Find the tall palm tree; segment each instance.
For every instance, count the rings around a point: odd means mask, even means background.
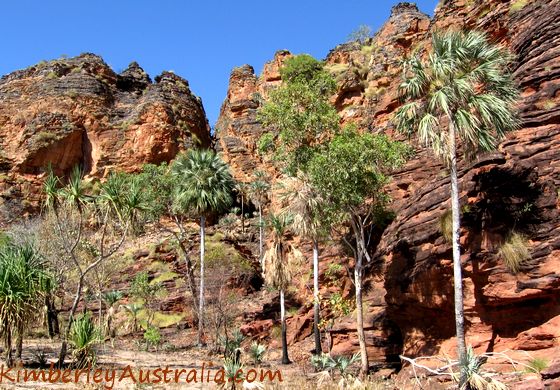
[[[5,351],[5,360],[8,367],[13,365],[12,347],[15,335],[17,357],[21,358],[23,334],[30,320],[37,316],[44,301],[47,286],[51,284],[48,280],[50,276],[43,261],[33,246],[29,244],[17,245],[9,243],[0,248],[0,337],[4,339]]]
[[[466,154],[472,158],[479,151],[487,151],[495,148],[498,140],[508,131],[515,129],[518,125],[514,107],[517,96],[517,91],[507,67],[513,56],[498,46],[491,44],[483,33],[472,31],[465,32],[449,31],[445,33],[435,33],[432,37],[432,48],[425,60],[413,58],[405,62],[404,79],[400,87],[402,97],[408,101],[397,112],[395,118],[397,128],[410,136],[415,132],[423,144],[432,148],[436,156],[444,160],[450,169],[452,222],[452,244],[454,279],[455,317],[459,359],[463,362],[466,358],[462,282],[462,269],[460,259],[460,215],[457,170],[457,139],[460,140]]]
[[[250,191],[253,203],[257,204],[259,215],[259,261],[262,269],[264,273],[263,251],[264,253],[264,228],[262,207],[266,199],[268,191],[270,190],[270,185],[267,178],[265,173],[261,171],[257,171],[254,175],[254,181],[250,185]]]
[[[319,242],[325,232],[324,219],[321,218],[320,212],[322,204],[321,197],[311,185],[308,179],[304,173],[299,171],[295,177],[288,177],[281,184],[283,191],[281,195],[286,205],[283,212],[293,216],[292,226],[296,233],[311,240],[313,245],[313,281],[314,303],[314,324],[315,354],[322,354],[320,331],[318,327],[320,320],[319,283],[318,279],[319,269]]]
[[[242,233],[245,233],[245,204],[247,197],[249,186],[247,183],[242,182],[238,182],[236,186],[236,191],[238,194],[239,198],[241,202],[241,217],[242,229]]]
[[[272,214],[269,218],[269,226],[272,234],[270,248],[264,253],[265,273],[265,279],[268,284],[279,290],[282,333],[282,364],[289,364],[290,362],[288,355],[287,342],[287,337],[285,313],[285,290],[291,282],[293,262],[302,258],[302,254],[292,245],[288,243],[286,235],[288,226],[291,224],[291,217],[286,214],[276,215]]]
[[[172,173],[178,180],[175,197],[176,206],[183,209],[188,208],[194,212],[200,219],[200,281],[199,294],[198,345],[202,345],[204,302],[204,258],[205,236],[205,223],[208,213],[223,211],[233,203],[232,192],[235,186],[234,180],[226,163],[212,150],[199,150],[190,150],[185,154],[181,154],[174,162],[171,169]]]

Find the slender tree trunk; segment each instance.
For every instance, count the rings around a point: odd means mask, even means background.
[[[264,276],[263,250],[263,233],[262,212],[262,207],[259,201],[259,261],[261,266],[261,270]]]
[[[361,366],[360,375],[364,378],[366,377],[369,370],[369,364],[365,339],[364,325],[363,316],[362,293],[363,265],[363,259],[360,248],[358,251],[354,273],[354,280],[356,292],[357,327],[357,334],[360,348]]]
[[[460,361],[464,361],[466,354],[466,348],[464,324],[463,292],[462,287],[462,270],[460,254],[460,217],[459,194],[457,172],[457,163],[455,137],[455,129],[452,121],[450,119],[449,131],[451,151],[451,196],[452,218],[452,247],[453,259],[454,281],[454,293],[456,332],[457,336],[457,347],[458,357]]]
[[[204,258],[205,248],[205,217],[201,215],[200,222],[200,279],[199,298],[198,333],[197,342],[199,346],[203,346],[203,341],[204,313]]]
[[[22,358],[23,342],[23,337],[24,329],[23,324],[20,324],[17,331],[16,344],[16,360],[17,358],[20,362]]]
[[[59,334],[59,329],[58,318],[55,306],[50,293],[45,296],[45,304],[47,311],[47,325],[48,329],[49,337],[52,338],[57,334]]]
[[[244,205],[244,197],[242,194],[241,199],[241,214],[242,230],[243,235],[245,231],[245,222]]]
[[[58,367],[61,368],[63,367],[68,348],[67,344],[71,328],[75,313],[77,309],[78,304],[81,297],[85,275],[83,272],[79,279],[77,288],[72,306],[69,314],[69,318],[64,333],[60,351],[59,354]]]
[[[314,323],[313,327],[314,331],[315,347],[315,353],[318,354],[322,353],[320,330],[319,332],[320,313],[319,292],[319,283],[318,279],[319,269],[319,264],[318,255],[319,249],[317,240],[313,240],[313,275],[314,297]]]
[[[280,291],[280,298],[281,320],[281,324],[282,330],[281,334],[282,340],[282,364],[290,364],[291,362],[288,356],[287,337],[287,333],[285,315],[285,306],[284,291],[282,288]]]

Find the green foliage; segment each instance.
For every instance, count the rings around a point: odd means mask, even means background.
[[[112,291],[105,292],[103,295],[103,299],[107,304],[110,307],[114,305],[116,303],[123,298],[123,293],[120,291],[116,290],[112,290]]]
[[[338,292],[334,292],[329,298],[328,303],[331,310],[335,316],[348,315],[352,311],[353,305],[353,301],[343,298],[342,294]]]
[[[235,330],[231,337],[221,336],[220,335],[219,340],[224,350],[224,355],[227,359],[227,357],[231,357],[235,355],[236,350],[240,348],[244,338],[243,334],[239,330]]]
[[[317,148],[319,140],[326,135],[334,133],[338,130],[339,117],[335,109],[329,102],[330,95],[335,91],[336,83],[330,74],[323,69],[323,64],[308,55],[299,55],[286,60],[280,71],[284,82],[279,88],[271,91],[269,100],[259,109],[258,118],[263,124],[276,132],[277,136],[274,140],[274,148],[268,143],[267,148],[274,149],[275,157],[275,161],[290,174],[294,174],[298,169],[305,171],[308,162]]]
[[[311,363],[317,372],[318,371],[330,371],[334,369],[336,364],[335,362],[330,355],[325,353],[321,353],[320,355],[312,355],[311,358]]]
[[[259,154],[264,155],[268,154],[274,150],[274,134],[270,132],[267,132],[262,135],[259,139],[257,143],[257,149],[259,153]]]
[[[161,291],[162,285],[159,283],[149,283],[149,277],[147,272],[141,272],[136,274],[131,283],[129,294],[134,297],[139,298],[147,302],[151,300],[160,289]]]
[[[394,118],[397,129],[408,135],[416,132],[422,143],[432,148],[437,156],[449,162],[453,153],[449,135],[446,130],[450,119],[453,123],[455,132],[462,141],[469,155],[473,156],[478,150],[493,150],[497,142],[506,132],[518,128],[519,121],[516,115],[515,103],[519,93],[507,68],[512,59],[511,54],[497,45],[492,45],[484,34],[474,31],[463,32],[449,31],[443,34],[434,34],[432,38],[432,50],[425,61],[416,56],[404,62],[404,80],[400,86],[400,96],[408,101],[399,108]]]
[[[360,44],[364,44],[368,39],[372,37],[372,31],[370,26],[366,25],[361,25],[356,29],[350,33],[347,40],[348,42],[352,42],[356,41],[360,43]]]
[[[475,355],[473,349],[469,346],[467,350],[465,358],[460,363],[460,372],[458,375],[454,375],[454,379],[463,384],[461,389],[484,390],[505,390],[508,388],[503,383],[492,378],[490,374],[483,371],[482,367],[485,361],[485,360],[480,357]]]
[[[89,313],[77,318],[72,322],[70,334],[70,342],[74,348],[73,353],[75,360],[75,368],[82,368],[95,363],[96,354],[94,348],[101,340],[100,330],[96,327]]]
[[[2,337],[7,348],[11,348],[12,339],[17,335],[21,337],[31,319],[35,318],[42,306],[44,294],[52,288],[54,281],[48,272],[44,261],[34,247],[27,243],[21,245],[8,242],[0,246],[0,337]]]
[[[335,136],[325,147],[323,152],[314,156],[309,165],[309,174],[311,182],[325,201],[327,209],[334,215],[338,215],[338,219],[346,219],[347,215],[363,205],[367,199],[375,198],[374,205],[384,205],[388,198],[382,193],[381,189],[388,181],[387,170],[401,166],[410,154],[410,148],[403,143],[392,141],[385,135],[361,134],[352,129],[347,129],[341,133]]]
[[[340,280],[344,267],[341,265],[337,263],[330,263],[327,268],[325,272],[325,277],[328,281],[329,283],[333,284]]]
[[[249,185],[248,191],[251,199],[253,203],[258,206],[263,204],[267,197],[267,195],[270,189],[269,179],[265,173],[261,171],[254,172],[254,179]]]
[[[204,150],[192,149],[185,153],[181,154],[176,158],[171,167],[172,176],[177,181],[174,190],[174,209],[182,212],[187,210],[191,210],[200,216],[213,211],[219,212],[228,208],[233,201],[232,193],[235,186],[234,180],[226,163],[212,150]]]
[[[41,145],[41,146],[50,144],[50,143],[58,138],[57,134],[53,133],[49,131],[39,131],[41,132],[37,133],[33,139],[37,144]]]
[[[243,364],[239,360],[234,357],[226,357],[224,360],[224,365],[223,365],[225,377],[225,381],[231,384],[231,388],[235,388],[235,383],[243,381]]]
[[[528,362],[528,366],[526,370],[526,371],[530,373],[539,373],[547,368],[549,364],[548,360],[544,358],[533,358]]]
[[[148,326],[143,336],[146,343],[146,347],[149,351],[150,347],[154,347],[157,352],[157,349],[162,340],[162,337],[160,333],[158,328],[154,326]]]
[[[498,254],[503,260],[506,266],[510,272],[515,273],[519,272],[520,269],[524,262],[530,259],[531,257],[528,240],[523,235],[513,231],[508,237],[504,243],[500,247]]]
[[[249,350],[249,354],[255,365],[262,363],[265,354],[267,349],[266,346],[257,342],[253,342],[250,347]]]

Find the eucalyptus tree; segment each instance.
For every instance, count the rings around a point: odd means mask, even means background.
[[[254,180],[250,183],[249,188],[250,195],[253,203],[257,206],[259,215],[259,260],[263,273],[264,271],[263,255],[264,249],[264,232],[263,209],[263,205],[266,200],[271,187],[267,175],[261,171],[256,171],[254,174]]]
[[[44,185],[46,212],[55,218],[55,234],[62,251],[61,255],[71,264],[69,272],[77,275],[76,287],[66,327],[62,336],[62,341],[58,365],[62,366],[66,357],[68,340],[78,305],[81,299],[88,275],[109,258],[114,255],[124,242],[129,232],[133,217],[148,209],[149,205],[141,200],[144,188],[137,182],[138,178],[122,174],[111,174],[101,186],[98,194],[92,193],[84,183],[82,171],[77,167],[72,171],[67,183],[63,186],[63,179],[56,177],[50,169]]]
[[[16,349],[16,357],[21,359],[23,336],[27,326],[32,319],[36,318],[43,305],[45,296],[52,283],[52,277],[49,273],[45,262],[34,247],[29,243],[18,245],[11,243],[7,243],[0,246],[0,335],[4,342],[5,362],[10,368],[13,364],[12,348],[15,335]]]
[[[323,153],[317,153],[309,163],[309,177],[311,185],[315,188],[322,200],[322,210],[331,222],[331,227],[350,225],[351,240],[343,231],[340,235],[353,252],[355,260],[354,271],[354,278],[357,320],[357,330],[360,349],[362,375],[367,374],[369,366],[363,322],[362,287],[365,266],[372,261],[368,249],[371,237],[368,233],[375,224],[382,223],[386,215],[385,208],[389,199],[383,191],[383,187],[389,180],[388,171],[402,165],[409,153],[409,148],[403,143],[392,141],[384,135],[360,134],[355,129],[349,128],[344,130],[325,145]]]
[[[290,364],[288,353],[287,342],[287,334],[285,312],[285,291],[291,282],[294,265],[294,263],[302,258],[301,252],[294,247],[287,239],[287,230],[291,222],[291,217],[286,214],[275,215],[271,213],[268,223],[271,233],[270,245],[264,256],[265,268],[265,281],[271,286],[279,290],[282,333],[281,335],[282,343],[282,364]]]
[[[205,225],[206,217],[211,213],[223,211],[233,203],[232,193],[235,187],[235,183],[228,166],[213,150],[193,149],[178,156],[171,167],[171,171],[177,182],[175,189],[175,206],[181,209],[189,209],[200,218],[200,276],[198,308],[199,312],[197,344],[202,345],[204,322],[204,283]]]
[[[442,159],[450,169],[452,224],[452,244],[454,279],[455,317],[459,359],[464,362],[466,358],[462,281],[462,269],[460,257],[460,221],[459,190],[457,174],[457,140],[459,140],[466,155],[473,157],[480,151],[487,151],[495,148],[499,139],[508,131],[515,129],[518,125],[514,107],[518,94],[508,67],[513,56],[504,49],[491,43],[483,33],[472,31],[465,32],[449,31],[445,33],[437,33],[432,36],[431,49],[424,60],[415,56],[404,63],[403,81],[400,87],[401,97],[407,102],[400,107],[395,116],[395,122],[398,129],[409,136],[416,133],[421,143],[431,148],[436,156]]]
[[[282,212],[293,216],[292,223],[293,230],[298,234],[311,240],[313,248],[313,285],[314,307],[314,324],[313,324],[315,347],[315,354],[322,354],[320,331],[319,329],[320,317],[319,280],[319,243],[328,233],[328,224],[325,219],[326,216],[321,212],[323,205],[322,199],[317,190],[310,185],[309,178],[301,171],[294,177],[287,177],[280,185],[282,191],[281,196],[285,206]]]

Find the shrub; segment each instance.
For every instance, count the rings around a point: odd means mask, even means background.
[[[523,263],[531,258],[528,241],[523,235],[513,232],[501,246],[498,253],[504,262],[509,271],[516,274],[520,269]]]
[[[272,133],[268,132],[269,133],[264,133],[259,139],[257,145],[258,152],[261,156],[270,152],[274,149],[274,136]]]
[[[70,337],[70,341],[74,349],[73,353],[75,360],[74,364],[76,368],[82,368],[95,363],[96,357],[94,347],[100,340],[100,332],[93,322],[89,314],[86,314],[74,320],[71,326]]]
[[[459,381],[459,378],[464,378],[464,387],[461,388],[475,390],[504,390],[508,388],[503,383],[493,379],[489,373],[483,371],[482,368],[485,360],[480,357],[475,355],[472,347],[468,347],[465,360],[460,362],[460,373],[453,375],[454,380]]]
[[[330,371],[335,368],[336,364],[336,363],[332,357],[329,354],[323,353],[319,355],[313,355],[311,358],[311,363],[317,372],[318,371]]]
[[[35,142],[39,144],[48,144],[52,141],[56,140],[58,136],[54,133],[46,131],[40,131],[34,138]]]
[[[331,309],[335,315],[347,315],[351,313],[352,307],[352,301],[346,299],[342,297],[342,295],[338,292],[334,292],[330,297],[328,302]]]
[[[224,356],[229,357],[234,355],[236,350],[240,348],[244,338],[243,334],[239,330],[235,330],[232,335],[231,338],[223,336],[220,336],[220,343],[222,344],[224,351]]]
[[[162,337],[158,329],[159,328],[157,328],[153,326],[149,326],[144,333],[144,339],[146,343],[146,348],[148,351],[151,346],[155,347],[156,353],[158,348],[158,347],[162,339]]]
[[[263,361],[265,353],[266,353],[266,346],[257,342],[253,342],[250,347],[249,352],[249,354],[255,365],[259,364]]]
[[[510,13],[514,13],[519,11],[525,7],[528,3],[530,1],[526,0],[516,0],[512,2],[510,6]]]

